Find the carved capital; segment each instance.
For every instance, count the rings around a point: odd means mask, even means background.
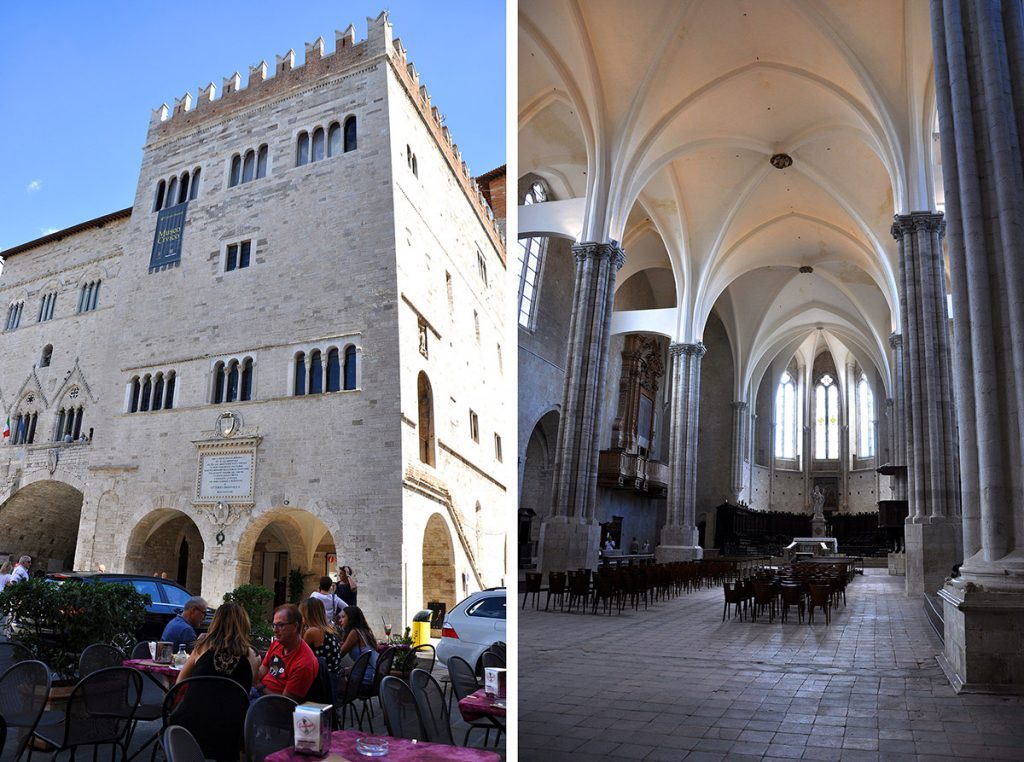
[[[707,350],[705,345],[701,342],[695,343],[672,343],[669,348],[670,354],[675,357],[684,355],[690,357],[695,357],[699,360],[705,354]]]
[[[915,212],[905,215],[895,215],[891,233],[895,239],[899,240],[906,234],[922,231],[935,232],[940,238],[944,235],[945,227],[945,222],[943,213],[921,212]]]
[[[749,403],[745,401],[735,401],[730,403],[732,408],[737,411],[741,412],[747,409]]]
[[[616,241],[602,243],[592,242],[577,243],[572,246],[572,252],[577,262],[581,262],[588,258],[602,259],[607,258],[617,271],[623,266],[625,259],[625,252]]]
[[[902,334],[898,333],[892,333],[889,337],[889,343],[890,347],[894,350],[899,350],[902,346]]]

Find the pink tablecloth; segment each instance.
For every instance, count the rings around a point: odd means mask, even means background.
[[[464,720],[469,723],[486,716],[505,718],[506,714],[505,700],[487,696],[483,688],[458,701],[459,708]],[[500,701],[503,706],[496,706],[494,701]]]
[[[411,741],[389,737],[389,754],[382,759],[388,762],[497,762],[501,759],[497,753],[477,749]],[[332,734],[331,752],[342,756],[351,762],[359,762],[370,759],[359,754],[356,748],[356,739],[369,734],[355,731],[339,731]],[[265,762],[310,762],[311,757],[296,754],[291,748],[270,754],[265,758]]]
[[[123,666],[134,668],[140,671],[170,677],[176,679],[181,670],[170,665],[158,663],[148,659],[128,659],[123,662]]]

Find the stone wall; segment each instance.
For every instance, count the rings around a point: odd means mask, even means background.
[[[728,499],[730,493],[733,416],[734,364],[728,336],[719,318],[712,312],[705,327],[703,340],[708,349],[701,361],[700,404],[698,437],[696,512],[700,513],[712,509]]]

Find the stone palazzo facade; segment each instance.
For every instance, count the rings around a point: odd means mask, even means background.
[[[0,342],[0,413],[13,430],[0,449],[0,552],[37,558],[37,568],[167,574],[215,603],[239,583],[264,584],[281,599],[298,572],[306,589],[341,563],[356,569],[360,602],[372,621],[404,622],[430,602],[451,607],[469,591],[504,583],[505,520],[514,482],[514,428],[509,423],[513,368],[503,368],[505,252],[501,231],[385,14],[369,21],[365,41],[349,26],[328,53],[321,38],[306,47],[304,64],[296,66],[293,52],[250,68],[245,87],[238,73],[225,79],[218,98],[212,86],[153,112],[132,207],[5,251],[0,293],[6,312]]]

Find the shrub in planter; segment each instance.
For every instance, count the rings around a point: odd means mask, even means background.
[[[79,655],[88,646],[95,643],[107,643],[128,652],[135,642],[135,634],[143,623],[148,597],[139,593],[131,585],[69,581],[60,584],[44,579],[31,579],[7,586],[0,596],[0,612],[11,624],[11,639],[28,648],[36,658],[47,664],[55,674],[58,680],[72,682],[76,681]]]
[[[249,584],[239,586],[224,596],[224,602],[235,602],[239,604],[246,610],[251,622],[251,637],[254,647],[258,650],[267,650],[273,638],[273,630],[268,621],[268,605],[273,599],[273,593],[265,588]]]

